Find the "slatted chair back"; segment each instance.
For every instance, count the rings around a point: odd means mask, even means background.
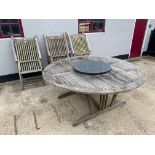
[[[76,35],[71,35],[70,38],[73,51],[74,55],[78,56],[83,55],[89,55],[90,54],[90,50],[89,45],[87,38],[85,34],[78,34]]]
[[[69,55],[70,57],[73,56],[73,51],[74,53],[73,49],[70,36],[69,35],[66,31],[64,34],[66,39],[69,52]]]
[[[18,68],[20,73],[22,74],[40,71],[42,71],[41,56],[39,49],[38,42],[37,43],[37,38],[27,39],[23,39],[23,38],[21,39],[13,39],[13,42],[15,59],[18,63]]]
[[[60,36],[45,36],[44,34],[45,40],[47,51],[47,53],[49,58],[49,62],[51,63],[55,61],[56,61],[69,57],[69,50],[67,44],[66,38],[64,34]]]

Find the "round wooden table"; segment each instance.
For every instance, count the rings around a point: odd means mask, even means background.
[[[137,88],[143,84],[146,80],[146,77],[143,71],[142,71],[136,66],[132,64],[127,61],[109,57],[84,56],[79,56],[81,57],[75,57],[64,59],[60,61],[55,62],[51,64],[46,67],[45,68],[43,72],[43,77],[45,81],[59,87],[67,89],[72,92],[61,95],[58,97],[59,99],[75,93],[86,94],[87,98],[89,94],[99,94],[100,98],[99,103],[96,103],[91,96],[91,98],[95,106],[98,110],[98,111],[94,113],[84,117],[83,118],[78,120],[74,123],[72,124],[75,126],[103,112],[110,110],[115,107],[122,105],[123,104],[114,105],[115,100],[118,93],[125,92]],[[84,74],[77,72],[73,69],[73,65],[84,59],[86,59],[99,61],[103,61],[111,65],[111,70],[108,72],[104,74],[94,75],[90,75]],[[108,107],[107,104],[108,94],[113,94],[113,96],[111,102]]]

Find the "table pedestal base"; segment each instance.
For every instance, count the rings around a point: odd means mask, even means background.
[[[73,124],[74,127],[89,120],[90,119],[95,117],[103,113],[111,110],[118,107],[122,106],[127,102],[124,101],[122,102],[117,102],[113,103],[113,105],[106,108],[102,110],[100,110],[92,114],[87,114],[89,115],[84,116],[81,118],[75,121]]]
[[[67,92],[58,96],[58,99],[60,99],[73,95],[78,93],[72,92]]]
[[[80,124],[85,122],[90,119],[95,117],[103,113],[111,110],[118,107],[122,106],[126,103],[125,101],[121,102],[116,102],[117,94],[114,94],[112,97],[110,104],[107,107],[108,95],[109,94],[101,94],[100,96],[99,103],[97,102],[96,101],[91,95],[86,94],[85,97],[86,95],[87,100],[90,110],[90,114],[87,115],[75,121],[73,124],[74,127]],[[58,99],[61,99],[67,97],[71,95],[77,94],[79,93],[72,92],[68,92],[63,94],[62,93],[59,97],[58,95]],[[90,109],[90,104],[89,100],[90,98],[93,104],[97,110],[98,111],[93,112],[91,108]]]

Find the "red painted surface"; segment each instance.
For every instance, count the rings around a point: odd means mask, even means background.
[[[103,29],[101,30],[93,30],[93,23],[95,22],[94,19],[86,19],[86,21],[82,22],[80,22],[79,18],[78,20],[78,33],[80,33],[79,28],[79,24],[82,23],[90,23],[91,27],[90,25],[90,30],[89,31],[85,31],[84,33],[88,33],[99,32],[105,32],[105,19],[102,19],[103,27]]]
[[[143,42],[145,34],[147,23],[148,20],[146,19],[137,19],[135,25],[135,27],[133,37],[131,49],[130,54],[130,58],[138,57],[141,56]]]
[[[11,25],[18,25],[19,27],[20,34],[17,36],[13,36],[14,37],[24,37],[24,34],[22,24],[21,19],[18,19],[18,22],[16,23],[9,22],[3,23],[0,22],[0,38],[11,38],[12,37],[12,33]],[[8,25],[10,29],[11,34],[6,36],[3,36],[1,29],[1,25]]]

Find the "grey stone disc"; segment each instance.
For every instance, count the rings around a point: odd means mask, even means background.
[[[80,62],[75,63],[73,67],[75,71],[86,74],[101,74],[106,73],[111,70],[111,68],[110,64],[105,63],[104,61],[96,60],[83,59],[83,60],[78,61]]]

